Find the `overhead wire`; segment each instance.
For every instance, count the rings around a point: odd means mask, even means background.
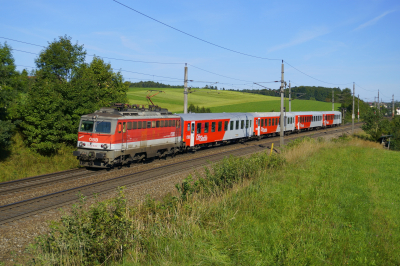
[[[198,37],[181,30],[174,27],[154,18],[141,12],[122,3],[118,1],[114,0],[111,0],[125,7],[139,14],[159,23],[174,30],[191,37],[196,39],[214,46],[225,50],[229,51],[246,56],[260,59],[269,60],[282,60],[280,59],[275,59],[263,57],[252,55],[234,50],[217,44],[211,42]]]
[[[137,60],[125,59],[109,57],[101,56],[93,54],[87,54],[87,56],[104,58],[107,59],[123,61],[134,62],[142,63],[157,64],[183,64],[185,63],[171,62],[161,62],[149,61]],[[34,46],[46,48],[46,46],[44,46],[27,42],[22,41],[8,38],[0,36],[0,38],[26,44],[32,45]],[[40,54],[25,51],[16,49],[13,48],[12,50],[28,53],[39,55]]]

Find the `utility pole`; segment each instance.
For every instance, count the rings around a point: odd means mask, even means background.
[[[392,118],[394,118],[394,114],[395,110],[394,105],[394,93],[392,96]]]
[[[380,114],[380,102],[379,93],[379,89],[378,91],[378,100],[377,98],[378,102],[378,110]]]
[[[289,112],[291,112],[291,84],[289,80]]]
[[[358,123],[359,121],[359,102],[360,98],[359,97],[359,93],[358,96]]]
[[[283,148],[284,144],[284,114],[283,110],[284,104],[284,66],[283,61],[282,59],[281,74],[281,86],[280,90],[281,94],[281,99],[280,118],[280,147]]]
[[[352,134],[354,134],[354,123],[355,115],[354,111],[355,107],[354,109],[355,99],[355,84],[353,81],[353,99],[352,114]]]
[[[334,91],[332,88],[332,111],[334,111]]]
[[[187,114],[188,112],[188,91],[187,87],[188,75],[187,63],[185,63],[184,74],[184,114]]]

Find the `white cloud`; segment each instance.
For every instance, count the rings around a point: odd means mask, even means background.
[[[353,30],[356,31],[362,29],[368,26],[374,25],[376,23],[381,19],[387,15],[395,11],[396,10],[389,10],[391,11],[387,11],[380,15],[367,22],[363,24],[362,24],[355,29]]]
[[[330,32],[329,31],[326,27],[319,27],[312,30],[305,31],[301,32],[293,39],[290,42],[275,46],[269,49],[268,53],[269,52],[275,51],[294,46],[307,42],[318,37],[326,34]]]

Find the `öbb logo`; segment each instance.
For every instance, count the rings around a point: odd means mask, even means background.
[[[89,138],[89,141],[92,142],[98,142],[98,138]]]

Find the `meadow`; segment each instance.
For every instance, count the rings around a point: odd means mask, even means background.
[[[192,104],[201,107],[210,108],[212,112],[259,112],[280,111],[280,98],[276,97],[233,91],[202,89],[193,89],[194,92],[188,94],[188,105]],[[161,91],[165,91],[151,98],[153,102],[163,108],[167,108],[170,112],[177,113],[183,113],[183,88],[164,88],[160,89],[154,88],[130,88],[128,94],[129,104],[148,104],[146,99],[147,91],[152,90]],[[323,102],[308,100],[302,100],[298,99],[292,101],[292,111],[328,111],[332,109],[332,104],[327,102]],[[340,103],[335,103],[335,110],[340,107]],[[286,100],[286,105],[288,110],[288,100]],[[155,91],[151,94],[157,93]]]
[[[400,190],[400,153],[383,149],[379,144],[359,139],[343,136],[331,141],[304,139],[297,140],[287,146],[279,155],[269,156],[265,153],[248,157],[231,157],[213,165],[212,169],[193,178],[189,177],[177,186],[179,192],[177,197],[167,196],[160,202],[149,199],[135,207],[127,207],[122,193],[117,199],[91,206],[88,212],[77,206],[74,216],[64,218],[61,224],[57,225],[49,236],[43,236],[36,246],[33,254],[43,264],[77,264],[119,261],[121,265],[344,265],[400,265],[400,231],[399,222]],[[99,241],[105,245],[98,245]]]

